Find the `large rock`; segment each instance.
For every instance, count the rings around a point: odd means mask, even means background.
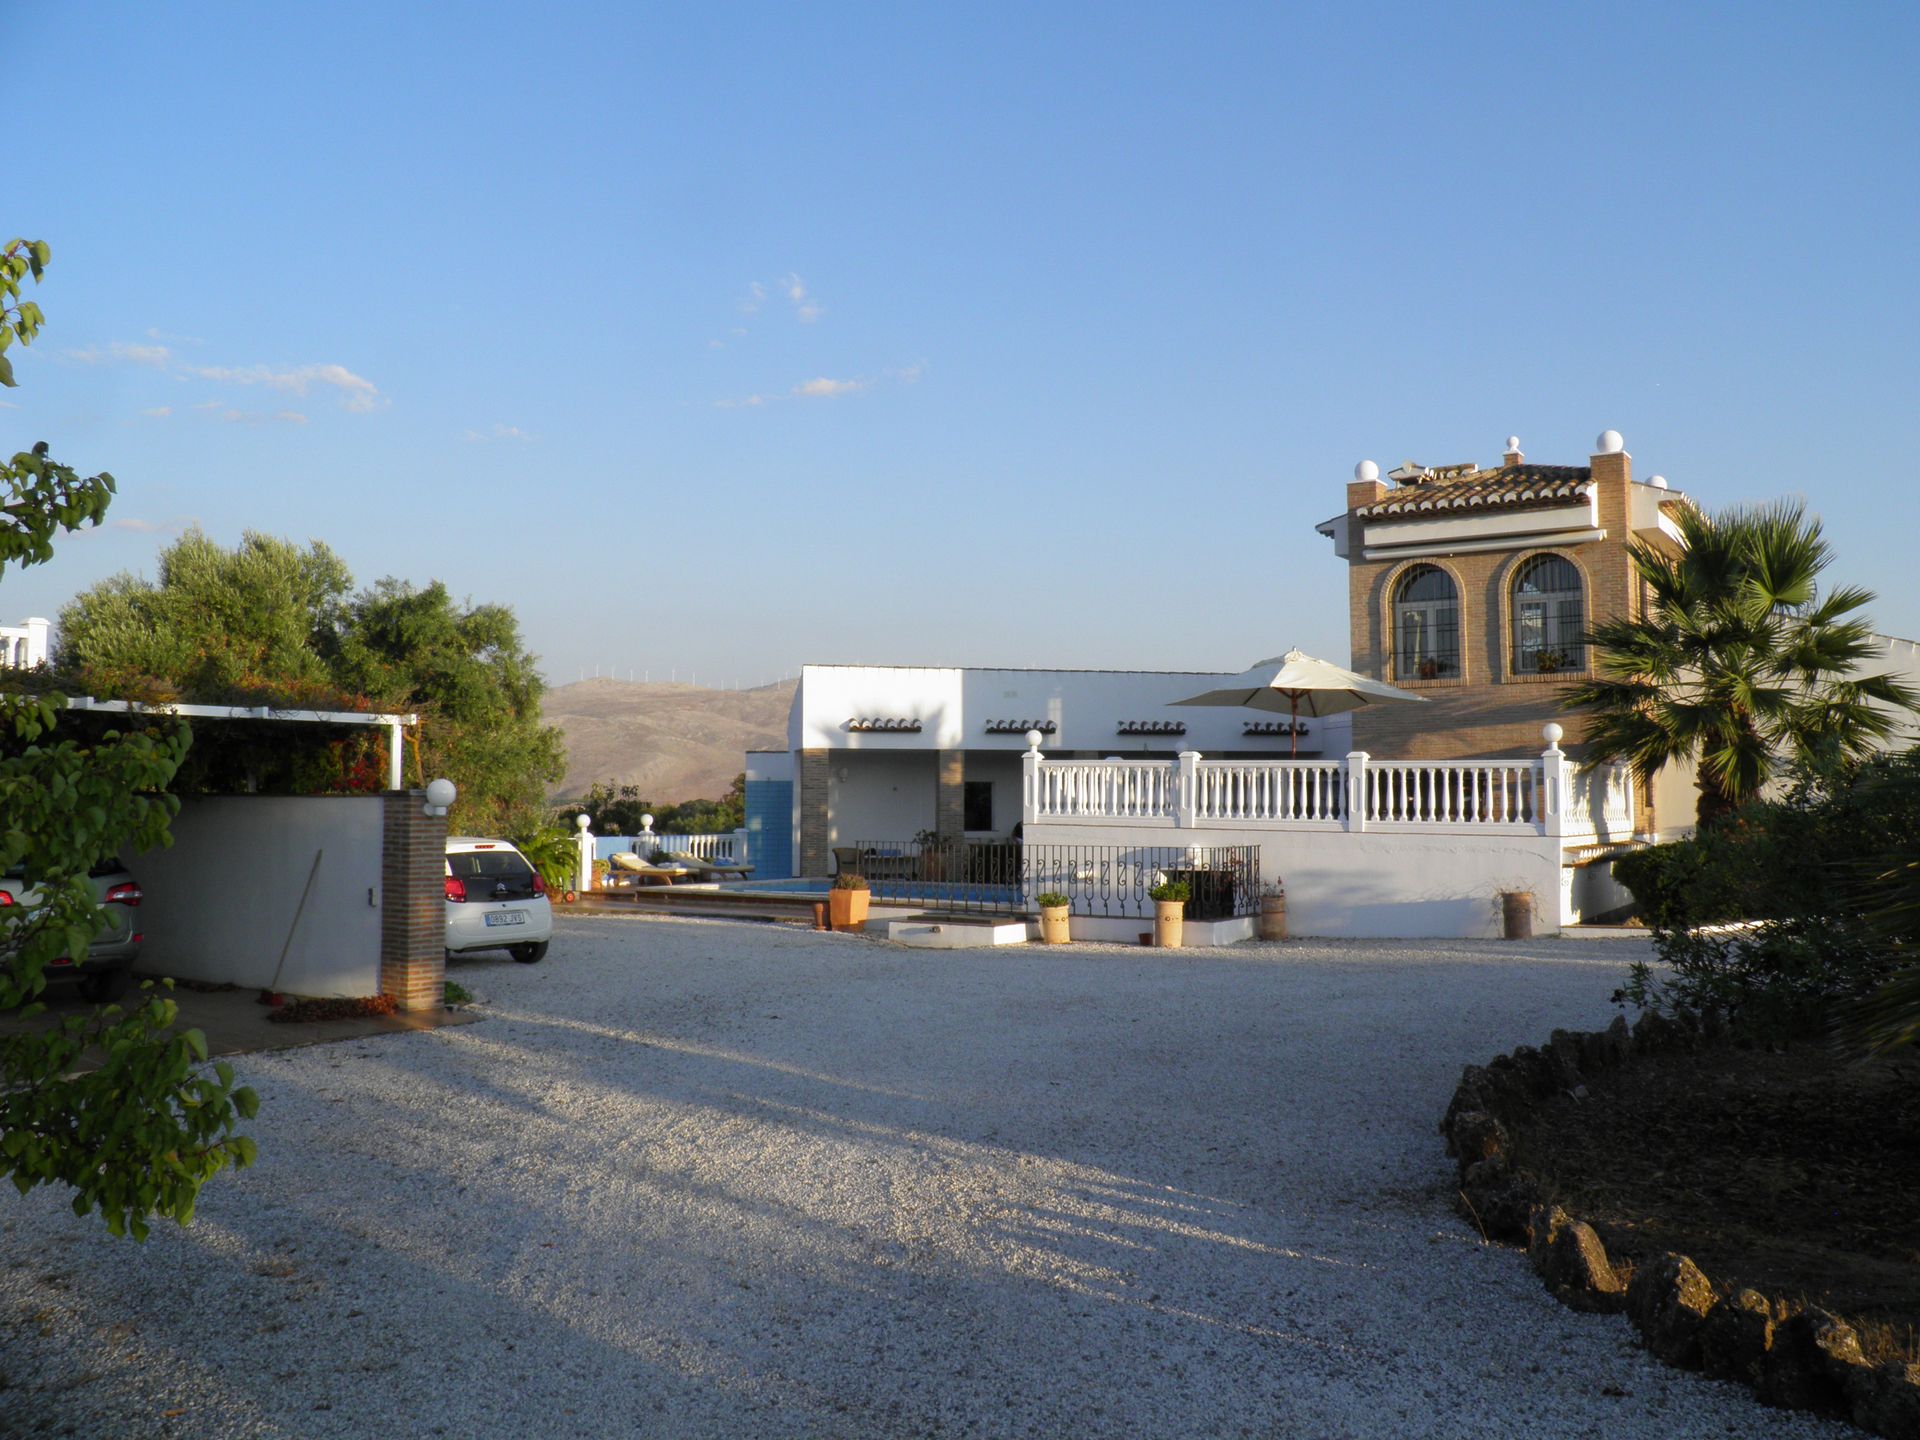
[[[1439,1133],[1448,1138],[1448,1154],[1453,1155],[1452,1134],[1454,1123],[1460,1114],[1470,1111],[1492,1111],[1494,1107],[1494,1093],[1486,1070],[1470,1063],[1463,1068],[1461,1079],[1439,1124]]]
[[[1839,1412],[1846,1408],[1847,1394],[1859,1372],[1869,1369],[1853,1328],[1824,1310],[1810,1307],[1777,1324],[1764,1366],[1760,1394],[1764,1400],[1781,1407]]]
[[[1538,1189],[1532,1177],[1520,1172],[1512,1172],[1502,1157],[1477,1162],[1466,1169],[1461,1186],[1462,1214],[1476,1223],[1488,1238],[1508,1242],[1525,1240],[1528,1214],[1537,1202]]]
[[[1548,1257],[1555,1241],[1563,1229],[1573,1222],[1567,1212],[1558,1205],[1542,1204],[1531,1207],[1527,1220],[1527,1254],[1533,1268],[1543,1279],[1547,1276]]]
[[[1603,1244],[1591,1226],[1577,1219],[1562,1226],[1547,1248],[1544,1277],[1552,1293],[1571,1309],[1592,1313],[1617,1313],[1625,1308],[1627,1284],[1613,1268]]]
[[[1712,1307],[1699,1327],[1699,1344],[1704,1370],[1717,1378],[1736,1380],[1758,1389],[1761,1385],[1767,1354],[1771,1346],[1776,1322],[1780,1317],[1767,1297],[1752,1289],[1743,1289]]]
[[[1449,1138],[1449,1148],[1458,1159],[1463,1173],[1475,1163],[1507,1155],[1511,1146],[1507,1131],[1497,1118],[1483,1111],[1467,1111],[1456,1116]]]
[[[1626,1311],[1651,1352],[1668,1364],[1695,1369],[1701,1364],[1699,1330],[1717,1298],[1710,1281],[1687,1257],[1670,1252],[1639,1268],[1629,1285],[1626,1298]]]
[[[1904,1364],[1895,1362],[1850,1371],[1847,1387],[1849,1412],[1854,1424],[1888,1440],[1920,1440],[1920,1364]]]
[[[1625,1063],[1630,1058],[1633,1047],[1631,1033],[1624,1015],[1617,1015],[1603,1034],[1605,1062],[1610,1066],[1616,1067]]]
[[[1514,1049],[1510,1057],[1511,1064],[1529,1096],[1536,1099],[1552,1096],[1561,1088],[1557,1067],[1548,1056],[1530,1046],[1519,1046]]]
[[[1558,1090],[1570,1090],[1579,1085],[1582,1079],[1579,1038],[1572,1032],[1562,1029],[1551,1031],[1544,1058],[1550,1064]]]

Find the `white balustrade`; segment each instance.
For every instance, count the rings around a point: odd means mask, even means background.
[[[1623,839],[1632,835],[1632,788],[1625,767],[1607,766],[1589,776],[1577,776],[1558,747],[1559,727],[1549,726],[1549,748],[1537,757],[1436,761],[1379,761],[1355,751],[1342,760],[1209,760],[1187,751],[1176,760],[1050,760],[1032,748],[1024,758],[1023,817],[1026,821],[1148,824],[1193,827],[1396,829],[1458,832],[1461,828],[1523,830],[1542,834]]]
[[[1536,829],[1543,813],[1537,760],[1466,761],[1367,761],[1365,766],[1364,817],[1368,828],[1396,825],[1520,825]]]
[[[658,850],[673,854],[691,855],[700,859],[730,863],[740,863],[737,845],[740,832],[720,832],[696,834],[649,833],[635,838],[635,850],[640,849],[640,841],[647,842],[648,852]]]
[[[1339,823],[1346,812],[1344,766],[1338,761],[1281,762],[1277,761],[1200,761],[1196,767],[1194,809],[1196,823],[1228,823],[1282,821]]]
[[[1039,760],[1030,767],[1033,776],[1027,809],[1029,819],[1121,819],[1139,822],[1172,823],[1176,813],[1178,765],[1170,761],[1061,761]]]

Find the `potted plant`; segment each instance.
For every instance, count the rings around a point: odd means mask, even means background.
[[[1177,948],[1182,947],[1184,935],[1184,907],[1190,896],[1190,887],[1187,881],[1163,881],[1150,888],[1149,896],[1155,903],[1155,917],[1152,942],[1156,948]]]
[[[1041,894],[1036,897],[1040,912],[1040,939],[1047,944],[1064,944],[1070,940],[1069,917],[1070,897],[1064,894],[1050,892]]]
[[[829,895],[829,912],[831,928],[838,931],[859,929],[865,925],[870,899],[869,881],[859,873],[842,872],[835,876]]]

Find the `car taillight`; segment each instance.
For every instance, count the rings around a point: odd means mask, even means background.
[[[468,899],[466,888],[463,880],[459,877],[447,876],[444,881],[445,899],[450,902],[463,903]]]
[[[0,890],[0,907],[12,906],[15,902],[13,896],[8,892]]]
[[[534,896],[545,896],[548,892],[544,879],[536,872],[533,877],[532,885]]]
[[[123,882],[108,889],[104,898],[104,903],[118,903],[133,907],[139,906],[143,898],[143,892],[137,883]]]

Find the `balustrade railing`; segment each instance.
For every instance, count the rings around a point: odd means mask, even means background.
[[[1342,762],[1201,761],[1195,766],[1193,812],[1196,823],[1233,823],[1247,821],[1283,821],[1340,823],[1345,814],[1346,774]]]
[[[1543,814],[1538,761],[1455,762],[1369,761],[1364,766],[1364,815],[1369,824],[1468,825],[1537,825]]]
[[[1156,761],[1069,761],[1045,761],[1029,789],[1026,808],[1035,819],[1111,818],[1142,822],[1172,823],[1178,775],[1172,763]]]
[[[1074,824],[1113,823],[1178,827],[1431,830],[1488,829],[1525,830],[1546,835],[1621,840],[1632,837],[1633,789],[1624,767],[1610,766],[1579,776],[1558,747],[1559,727],[1548,725],[1549,748],[1537,757],[1435,761],[1377,761],[1358,751],[1341,760],[1208,760],[1191,751],[1171,760],[1049,760],[1035,750],[1024,756],[1023,821]]]

